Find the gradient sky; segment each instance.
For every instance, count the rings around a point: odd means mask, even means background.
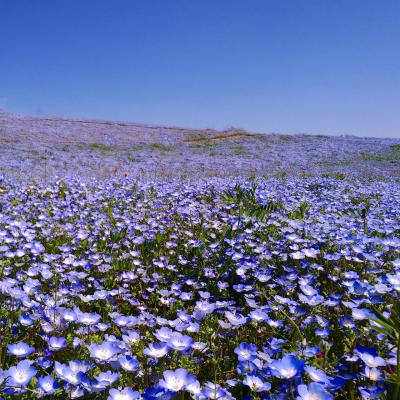
[[[400,1],[356,0],[200,0],[0,0],[0,108],[19,113],[112,119],[190,127],[227,128],[233,126],[260,132],[343,134],[400,137]]]

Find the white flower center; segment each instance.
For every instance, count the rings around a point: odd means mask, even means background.
[[[289,378],[290,378],[297,374],[296,373],[297,371],[293,368],[285,368],[281,370],[281,374],[286,377]]]
[[[26,353],[25,348],[21,346],[17,347],[16,347],[14,351],[14,354],[17,355],[22,355]]]
[[[47,381],[43,383],[42,386],[45,390],[45,391],[49,391],[51,390],[53,386],[51,382]]]
[[[320,396],[317,394],[308,393],[305,397],[304,400],[320,400]]]
[[[183,382],[182,380],[177,378],[173,378],[169,384],[171,390],[178,391],[183,387]]]
[[[14,378],[16,382],[21,383],[25,382],[28,376],[28,375],[26,371],[18,370],[16,373],[15,378]]]

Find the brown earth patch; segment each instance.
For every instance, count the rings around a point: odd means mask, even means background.
[[[188,142],[204,142],[212,140],[214,140],[235,139],[245,137],[251,137],[256,136],[251,134],[237,133],[238,134],[221,135],[209,137],[190,138],[183,141]]]

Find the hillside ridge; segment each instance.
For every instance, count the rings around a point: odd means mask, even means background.
[[[39,116],[23,116],[0,110],[0,144],[1,148],[0,175],[24,179],[46,179],[57,176],[69,176],[107,178],[120,174],[134,175],[146,178],[228,176],[245,176],[256,175],[271,176],[278,175],[365,174],[375,176],[390,176],[400,173],[400,152],[396,150],[400,140],[350,136],[294,135],[253,133],[233,128],[220,131],[213,129],[195,129],[158,125],[139,124],[134,122]]]

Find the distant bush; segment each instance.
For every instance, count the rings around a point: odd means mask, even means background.
[[[101,143],[90,143],[89,146],[92,150],[93,149],[104,151],[111,151],[113,148],[111,146]]]
[[[158,150],[164,152],[168,152],[172,150],[172,148],[161,143],[153,143],[149,146],[154,150]]]
[[[391,150],[393,150],[397,152],[400,152],[400,144],[395,144],[390,146]]]

